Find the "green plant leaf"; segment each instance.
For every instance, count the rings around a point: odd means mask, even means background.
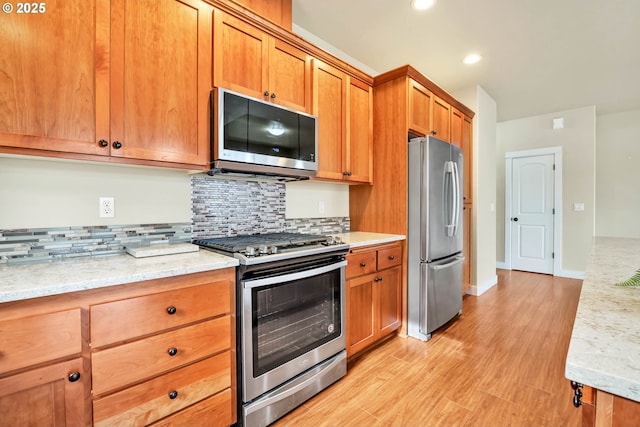
[[[616,286],[628,287],[632,287],[635,286],[640,287],[640,269],[636,270],[636,274],[629,279],[625,281],[616,284]]]

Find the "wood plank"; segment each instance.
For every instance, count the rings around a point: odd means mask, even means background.
[[[322,426],[344,425],[395,426],[441,425],[446,426],[581,426],[581,411],[572,406],[573,391],[564,375],[565,360],[582,281],[524,272],[498,270],[499,283],[480,297],[468,296],[464,298],[462,315],[455,322],[436,332],[427,343],[409,338],[396,337],[350,362],[347,376],[275,423],[276,427],[307,425]]]

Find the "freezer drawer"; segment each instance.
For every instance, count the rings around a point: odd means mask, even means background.
[[[462,266],[464,258],[461,254],[435,262],[421,264],[421,283],[426,285],[426,298],[421,297],[420,318],[420,333],[429,335],[461,312],[462,306]],[[424,297],[424,286],[422,288]]]

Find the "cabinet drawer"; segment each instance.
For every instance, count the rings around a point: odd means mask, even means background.
[[[347,258],[346,277],[347,279],[365,274],[371,273],[376,271],[376,251],[369,251],[365,252],[348,254]]]
[[[113,389],[131,384],[168,371],[191,362],[230,348],[230,334],[231,320],[229,315],[129,343],[112,348],[92,353],[93,395],[99,395]],[[175,356],[170,355],[170,350],[176,350]]]
[[[402,248],[398,246],[394,247],[378,250],[378,269],[380,270],[395,266],[401,264],[402,260]]]
[[[108,396],[93,401],[94,426],[128,426],[147,425],[204,399],[230,387],[231,383],[231,353],[227,351],[218,355],[174,371],[146,382],[137,385]],[[172,399],[169,394],[174,391],[178,394]]]
[[[0,374],[40,363],[57,359],[63,357],[82,353],[81,308],[69,310],[12,320],[0,321]]]
[[[91,342],[94,349],[110,344],[127,340],[222,314],[229,313],[231,308],[230,297],[231,286],[229,282],[219,282],[197,286],[90,306],[91,320]]]
[[[207,427],[225,427],[234,424],[236,419],[232,410],[232,394],[231,390],[227,389],[178,413],[172,415],[152,425],[154,427],[198,426],[203,424],[203,420],[206,420]]]

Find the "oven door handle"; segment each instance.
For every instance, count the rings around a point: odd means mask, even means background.
[[[346,266],[348,261],[341,261],[329,265],[299,272],[258,279],[246,280],[241,281],[243,289],[249,289],[257,287],[264,286],[302,279],[326,273]]]

